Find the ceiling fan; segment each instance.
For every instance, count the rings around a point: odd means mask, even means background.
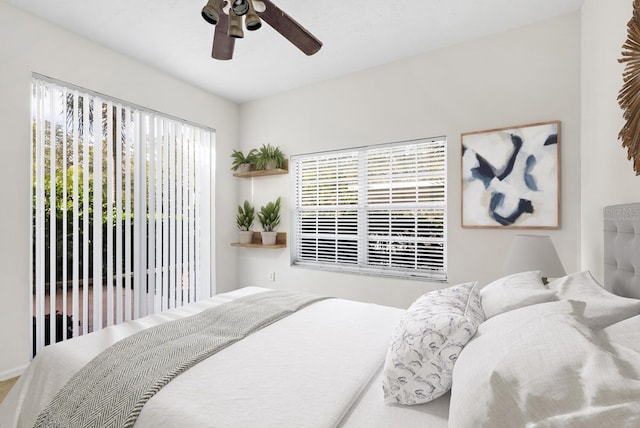
[[[228,60],[232,58],[235,44],[235,39],[244,37],[242,26],[243,16],[246,30],[253,31],[261,27],[261,18],[299,49],[307,55],[314,55],[321,47],[323,43],[319,40],[292,18],[276,6],[269,0],[223,0],[209,0],[202,10],[202,17],[209,23],[215,26],[212,54],[212,58],[220,60]]]

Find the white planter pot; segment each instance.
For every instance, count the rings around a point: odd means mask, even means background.
[[[267,232],[263,231],[262,233],[261,231],[262,240],[262,244],[265,245],[275,245],[276,242],[277,232],[273,231],[274,232]]]
[[[253,232],[254,231],[239,231],[239,240],[240,244],[249,244],[252,242]]]
[[[236,171],[238,173],[245,173],[250,171],[251,169],[251,164],[247,163],[247,164],[240,164]]]

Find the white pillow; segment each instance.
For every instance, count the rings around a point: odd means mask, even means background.
[[[454,369],[449,418],[449,426],[458,428],[565,427],[640,427],[640,353],[627,353],[623,359],[611,344],[605,342],[583,323],[580,315],[583,305],[568,300],[531,306],[499,315],[483,324],[482,331],[462,351]],[[545,316],[532,317],[537,307],[547,312]],[[494,321],[490,329],[484,325]]]
[[[555,292],[551,291],[544,286],[541,277],[541,271],[531,271],[514,274],[504,277],[494,281],[487,285],[481,290],[482,304],[485,315],[487,319],[504,312],[530,305],[557,300]]]
[[[560,299],[570,299],[585,302],[586,306],[584,316],[586,323],[593,328],[603,328],[627,318],[640,314],[640,300],[618,296],[606,290],[594,279],[589,271],[585,271],[572,274],[552,281],[548,285],[551,290],[556,291]]]
[[[536,322],[538,319],[560,314],[577,315],[582,316],[585,308],[585,303],[581,302],[566,300],[562,300],[531,305],[495,316],[485,321],[479,326],[475,338],[487,333],[496,334],[505,334],[514,330],[526,327],[528,324]]]
[[[459,285],[427,293],[416,300],[401,319],[395,329],[391,344],[387,351],[383,375],[383,387],[385,402],[409,405],[428,402],[444,394],[450,389],[452,371],[458,355],[464,346],[474,335],[478,325],[484,320],[477,283],[473,282]]]
[[[638,315],[621,321],[603,329],[602,331],[610,342],[624,346],[625,346],[637,352],[640,352],[640,315]]]

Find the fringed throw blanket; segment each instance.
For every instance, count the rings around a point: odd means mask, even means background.
[[[282,291],[268,291],[237,299],[189,317],[165,323],[139,332],[116,343],[97,356],[73,376],[38,417],[35,427],[132,427],[146,402],[165,385],[184,371],[210,356],[256,331],[295,312],[312,303],[326,298],[314,295]]]

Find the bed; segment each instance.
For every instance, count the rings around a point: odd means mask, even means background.
[[[634,269],[640,259],[640,203],[605,208],[605,237],[607,290],[596,282],[588,271],[573,273],[544,285],[538,272],[525,272],[500,278],[482,288],[475,283],[460,284],[423,295],[406,310],[339,299],[315,300],[221,349],[166,382],[143,405],[134,419],[135,427],[466,427],[565,426],[640,427],[640,283]],[[206,300],[52,345],[40,352],[0,406],[0,427],[33,427],[55,398],[97,357],[140,334],[227,308],[233,304],[270,295],[271,291],[256,287],[247,287]],[[78,426],[107,426],[80,420]],[[155,353],[160,348],[149,347],[149,356]]]
[[[369,426],[370,418],[377,415],[363,409],[369,406],[378,407],[383,418],[393,422],[401,410],[380,406],[379,371],[392,329],[405,311],[399,309],[336,299],[329,299],[315,303],[225,349],[190,369],[160,390],[143,408],[135,427],[183,427],[187,426],[246,427],[284,427]],[[0,412],[1,426],[32,426],[40,412],[76,371],[112,343],[151,326],[198,313],[205,309],[265,290],[257,287],[249,287],[216,296],[209,300],[140,319],[48,347],[39,354],[3,403]],[[408,424],[415,424],[423,416],[434,422],[433,426],[446,426],[448,403],[445,396],[440,401],[410,411],[405,416]],[[335,334],[339,328],[343,334]]]

